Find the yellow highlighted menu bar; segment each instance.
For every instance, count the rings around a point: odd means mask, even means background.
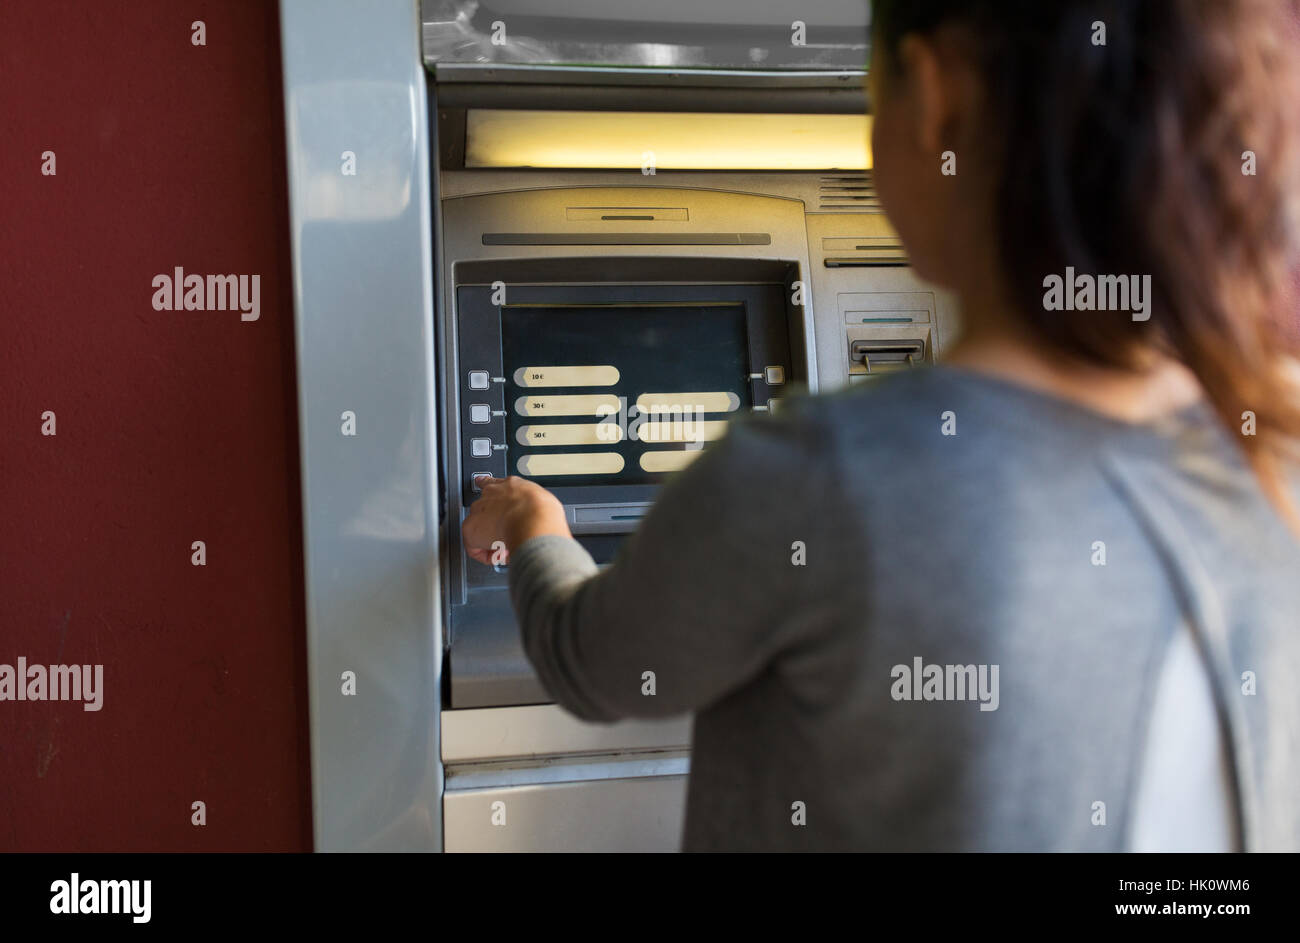
[[[701,454],[703,450],[657,450],[644,452],[639,459],[641,467],[644,471],[653,473],[677,471],[687,466]]]
[[[527,455],[520,457],[517,462],[517,469],[520,475],[527,477],[536,477],[570,475],[586,475],[617,474],[624,469],[624,460],[619,454],[610,452],[602,453],[550,453]]]
[[[687,413],[700,412],[711,413],[736,411],[740,406],[740,399],[737,394],[730,392],[667,392],[663,393],[646,393],[639,395],[635,404],[642,413]]]
[[[623,437],[622,429],[614,422],[601,423],[526,425],[517,428],[516,438],[521,446],[535,447],[611,444],[621,441]]]
[[[620,408],[618,397],[611,394],[559,394],[557,395],[535,395],[517,397],[515,404],[516,412],[522,416],[599,416],[617,414]]]
[[[532,366],[522,367],[514,371],[513,379],[516,385],[524,387],[565,387],[612,386],[620,380],[620,372],[616,367],[608,365],[593,365],[589,366]]]
[[[726,420],[712,421],[695,420],[691,419],[666,418],[646,421],[638,428],[637,433],[642,441],[654,443],[703,442],[722,438],[727,426]]]

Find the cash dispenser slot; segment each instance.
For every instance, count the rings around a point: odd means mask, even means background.
[[[923,340],[883,340],[862,339],[850,341],[850,359],[853,364],[862,366],[862,372],[870,375],[912,368],[924,362],[925,352],[925,344]]]

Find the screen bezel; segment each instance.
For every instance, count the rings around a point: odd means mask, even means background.
[[[766,365],[782,365],[785,370],[786,383],[770,388],[764,380],[751,379],[751,401],[761,405],[794,383],[806,382],[804,363],[795,356],[791,340],[792,314],[784,282],[757,283],[679,284],[639,284],[507,285],[504,291],[504,305],[604,305],[741,303],[744,308],[749,362],[754,373]],[[459,448],[463,497],[466,508],[477,496],[470,484],[471,475],[484,470],[498,477],[509,473],[506,455],[494,456],[487,460],[470,458],[469,439],[482,433],[482,427],[470,424],[465,374],[472,364],[485,366],[496,376],[502,376],[501,305],[493,304],[494,286],[487,284],[461,284],[456,287],[457,350],[459,357],[457,391],[460,422]],[[650,504],[663,483],[568,486],[544,484],[565,506],[571,517],[578,507]],[[491,391],[494,408],[508,408],[496,383]],[[635,530],[635,522],[629,522],[624,530]]]

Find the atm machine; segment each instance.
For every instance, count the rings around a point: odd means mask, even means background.
[[[349,21],[325,27],[319,6],[283,0],[295,254],[302,255],[312,139],[294,131],[294,84],[322,57],[301,38],[328,29],[359,71],[357,47],[385,55],[389,85],[409,83],[410,119],[395,93],[360,93],[348,119],[363,125],[385,109],[411,125],[387,155],[400,169],[383,185],[406,200],[388,233],[371,229],[366,238],[406,241],[368,268],[409,292],[373,317],[390,338],[375,346],[409,365],[395,380],[377,363],[354,367],[410,404],[415,417],[387,448],[409,450],[406,474],[422,461],[423,529],[413,552],[436,545],[436,564],[403,618],[380,614],[396,625],[381,665],[405,734],[397,738],[379,715],[357,722],[335,693],[335,676],[349,654],[375,658],[349,625],[315,626],[312,554],[312,464],[330,460],[303,447],[313,688],[313,760],[318,848],[422,847],[449,851],[672,850],[679,845],[690,756],[690,718],[605,725],[580,722],[549,701],[523,654],[507,591],[507,569],[471,562],[462,551],[459,526],[483,476],[524,475],[561,498],[573,533],[601,566],[611,562],[667,478],[701,453],[691,442],[640,437],[627,427],[682,390],[704,395],[706,440],[743,414],[775,411],[788,390],[827,391],[936,359],[956,327],[951,299],[916,278],[874,195],[864,70],[869,57],[867,5],[858,0],[807,0],[796,5],[738,0],[565,0],[424,0],[418,11],[418,80],[399,66],[403,17],[361,17],[328,3],[329,14]],[[300,370],[313,375],[312,339],[327,345],[356,327],[324,328],[309,312],[332,307],[330,259],[319,252],[321,284],[314,293],[298,285]],[[339,742],[376,753],[390,783],[384,798]],[[305,415],[332,379],[319,374],[301,398]],[[600,432],[601,416],[618,418],[618,435]],[[349,791],[363,797],[363,811],[348,807]],[[334,558],[358,551],[329,545]]]

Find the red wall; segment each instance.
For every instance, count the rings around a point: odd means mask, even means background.
[[[87,713],[80,703],[0,701],[0,850],[308,850],[312,845],[293,332],[277,4],[234,0],[5,0],[0,5],[0,607],[0,663],[104,664],[104,709]],[[177,265],[192,273],[261,275],[261,317],[246,324],[235,311],[153,311],[151,279]],[[191,566],[191,542],[206,541],[207,566]],[[205,21],[207,46],[191,45],[191,22]],[[41,176],[42,151],[56,153],[57,176]],[[207,826],[191,825],[191,803],[206,802]],[[57,436],[41,435],[41,414],[57,415]]]

